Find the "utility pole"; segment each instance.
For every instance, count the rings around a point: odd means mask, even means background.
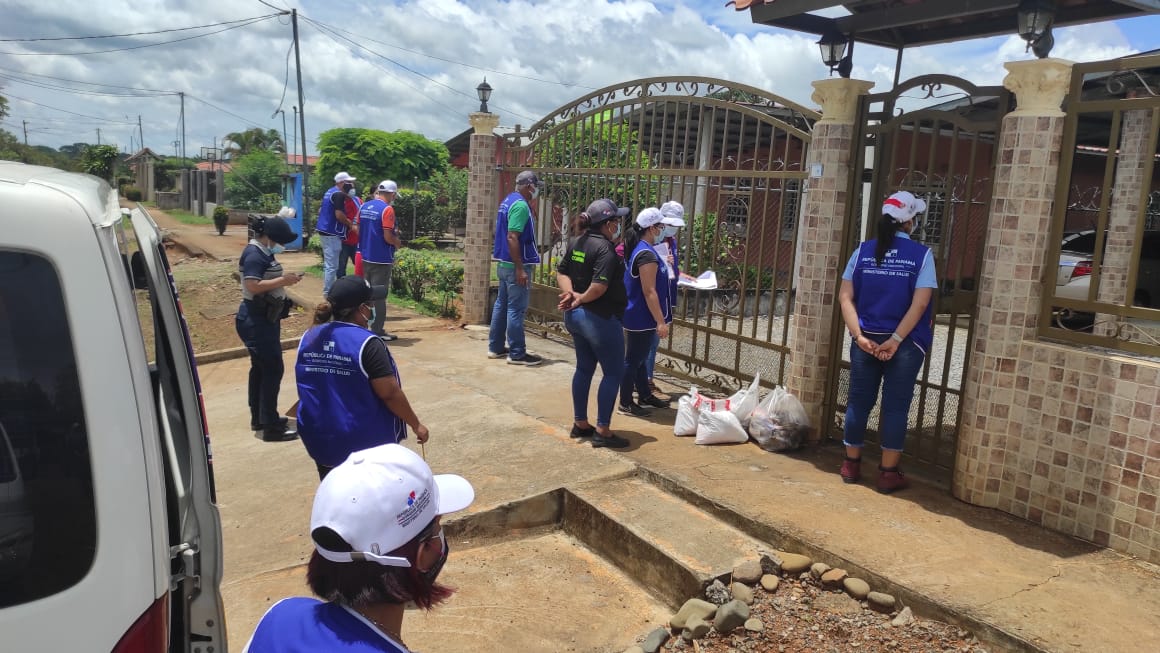
[[[24,143],[27,148],[28,145],[28,139],[27,120],[23,120]]]
[[[282,114],[283,129],[282,131],[283,141],[283,151],[284,160],[289,153],[285,152],[285,145],[287,145],[286,120],[284,110],[280,108],[273,113],[271,117],[273,118],[276,115],[280,113]]]
[[[180,147],[180,141],[175,139],[172,143],[175,149],[175,157],[178,157],[180,154],[179,145]]]
[[[186,168],[186,140],[185,117],[185,111],[184,92],[179,92],[179,95],[181,103],[180,120],[181,126],[181,145],[180,154],[182,161],[182,168]]]
[[[100,128],[96,128],[97,136],[97,144],[101,146],[101,132]]]
[[[138,120],[138,138],[140,149],[144,150],[143,136],[143,132],[141,116],[139,113]]]
[[[307,217],[309,213],[309,174],[307,162],[307,144],[304,114],[304,93],[303,89],[299,39],[298,18],[297,9],[292,9],[291,13],[297,77],[298,97],[298,105],[300,109],[298,117],[300,123],[303,146],[303,152],[302,180],[303,186],[302,199],[303,225],[307,225]]]
[[[293,139],[293,160],[297,166],[298,164],[297,150],[298,138],[298,110],[296,105],[293,106],[294,118],[292,122],[294,138]]]

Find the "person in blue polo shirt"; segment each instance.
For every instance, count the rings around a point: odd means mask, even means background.
[[[361,276],[351,275],[335,281],[327,298],[315,311],[314,324],[301,338],[295,369],[299,402],[297,415],[298,431],[322,478],[352,452],[380,444],[401,442],[407,435],[407,426],[413,428],[420,443],[428,441],[429,432],[415,414],[403,390],[396,365],[385,343],[367,328],[375,313],[373,302],[386,296],[386,287],[369,285]]]
[[[860,478],[861,455],[868,418],[877,400],[880,386],[882,395],[879,428],[882,453],[877,486],[878,492],[887,493],[906,488],[909,484],[899,467],[916,380],[933,340],[931,301],[937,282],[932,253],[926,246],[911,240],[916,215],[926,210],[926,202],[902,190],[885,200],[877,226],[877,238],[862,243],[850,258],[843,274],[839,297],[843,320],[852,337],[850,387],[845,422],[846,458],[839,472],[845,483],[856,483]]]
[[[323,253],[323,294],[327,293],[337,277],[338,263],[342,247],[342,242],[353,223],[352,218],[346,215],[345,208],[346,200],[356,178],[345,172],[339,172],[334,176],[335,186],[327,190],[320,205],[315,231],[318,234]]]
[[[507,358],[510,364],[531,366],[540,364],[543,358],[527,352],[524,328],[524,322],[529,300],[531,278],[535,265],[540,263],[540,255],[536,245],[534,217],[531,201],[537,197],[543,185],[534,171],[524,170],[516,176],[516,189],[503,200],[497,212],[492,259],[497,261],[498,295],[493,308],[489,333],[489,358]]]
[[[314,548],[307,566],[306,581],[312,592],[323,600],[306,597],[287,598],[273,605],[261,619],[242,653],[309,653],[342,651],[348,653],[410,653],[403,640],[402,628],[408,602],[426,611],[448,599],[454,591],[436,581],[450,553],[440,516],[467,508],[474,501],[474,489],[464,477],[451,474],[433,475],[426,463],[413,451],[395,443],[353,453],[318,485],[309,525]]]

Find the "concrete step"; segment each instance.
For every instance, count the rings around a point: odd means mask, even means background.
[[[734,567],[773,548],[637,476],[569,488],[564,497],[563,528],[574,537],[619,567],[657,596],[675,608],[688,599],[699,595],[707,585],[718,578],[727,583]]]

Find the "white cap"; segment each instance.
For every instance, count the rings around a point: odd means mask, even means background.
[[[341,183],[348,181],[355,181],[356,177],[351,176],[348,172],[343,171],[336,174],[334,180],[336,184]]]
[[[687,224],[683,221],[684,209],[683,205],[675,201],[668,201],[661,205],[660,211],[664,217],[663,223],[670,226],[683,227]]]
[[[641,229],[646,229],[662,222],[664,217],[659,209],[653,207],[649,207],[642,210],[636,217],[636,223]]]
[[[927,207],[926,203],[923,199],[915,197],[912,193],[905,191],[900,191],[893,194],[884,201],[882,211],[884,215],[889,215],[897,223],[905,223],[911,221],[917,213],[923,213]]]
[[[335,562],[372,561],[384,566],[411,567],[407,558],[388,555],[414,539],[438,516],[467,508],[474,499],[474,490],[467,480],[457,475],[434,475],[420,456],[402,445],[388,444],[352,453],[344,462],[329,472],[316,491],[311,518],[311,531],[325,527],[333,530],[353,548],[350,552],[329,551],[315,543],[315,548],[323,558]]]
[[[397,193],[397,183],[391,180],[384,180],[377,186],[376,192],[382,192]]]
[[[287,206],[283,206],[276,215],[279,217],[286,219],[295,217],[296,213],[295,209],[291,207]]]

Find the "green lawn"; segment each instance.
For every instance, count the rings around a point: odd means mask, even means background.
[[[180,209],[171,209],[164,212],[183,224],[196,225],[213,225],[212,218],[199,216]]]

